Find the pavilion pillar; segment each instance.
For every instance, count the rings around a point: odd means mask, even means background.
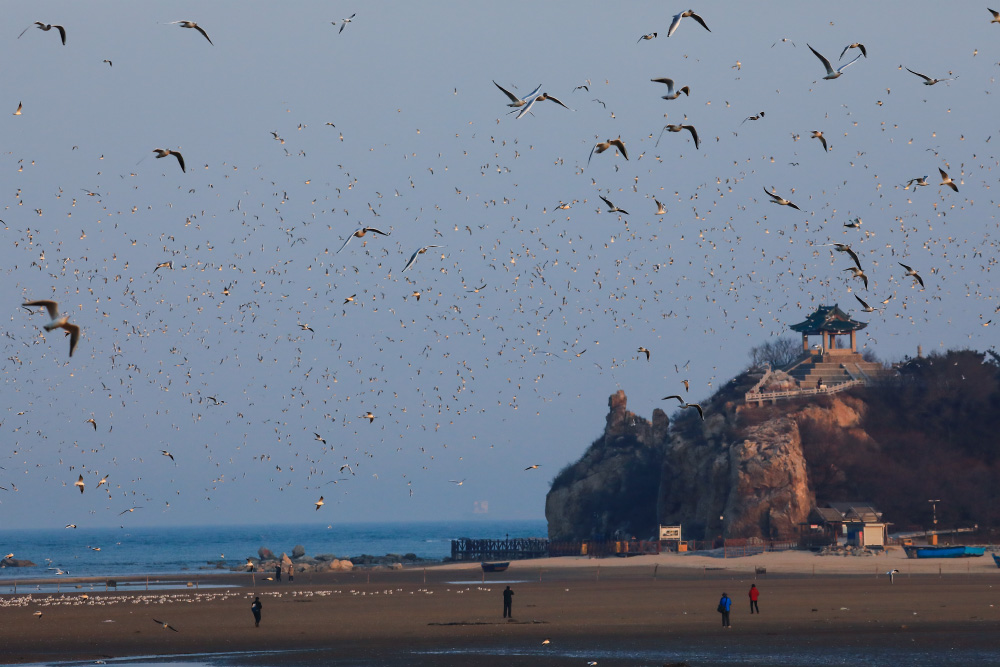
[[[856,340],[855,331],[851,329],[850,334],[850,344],[851,350],[852,352],[856,352]]]
[[[809,350],[808,341],[808,337],[805,333],[802,336],[802,342],[803,352],[808,352]]]

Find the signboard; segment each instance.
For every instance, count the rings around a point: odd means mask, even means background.
[[[667,526],[659,525],[659,539],[662,541],[668,540],[681,541],[681,525],[671,526]]]

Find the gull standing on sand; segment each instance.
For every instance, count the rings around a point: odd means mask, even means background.
[[[807,43],[807,45],[810,49],[821,61],[824,65],[827,72],[827,75],[822,78],[830,80],[840,77],[845,69],[862,57],[861,52],[852,60],[846,64],[834,70],[829,60],[814,49]]]
[[[168,149],[155,148],[152,152],[157,153],[156,158],[158,159],[173,155],[177,160],[183,172],[186,172],[184,160],[182,156],[179,152]]]
[[[49,31],[54,28],[58,30],[61,39],[62,45],[66,46],[66,32],[64,26],[53,24],[46,24],[40,21],[37,21],[32,24],[42,31]],[[28,30],[33,26],[29,26],[19,34],[18,39]]]
[[[682,18],[689,17],[695,20],[708,31],[711,32],[703,18],[696,14],[693,10],[689,9],[674,16],[667,32],[667,37],[672,36],[679,26]]]
[[[71,358],[79,339],[80,333],[80,327],[69,323],[69,315],[59,315],[58,302],[51,300],[38,300],[22,304],[27,308],[38,306],[45,307],[51,319],[50,322],[44,325],[44,330],[49,331],[58,328],[64,329],[70,337],[70,348],[69,355]]]
[[[185,28],[196,29],[200,33],[214,46],[214,44],[205,31],[196,23],[192,21],[184,20],[171,22],[167,24],[178,24],[180,27]]]

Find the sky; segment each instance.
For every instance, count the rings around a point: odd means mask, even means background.
[[[1,39],[0,262],[8,303],[0,367],[0,493],[4,528],[90,526],[542,518],[549,482],[603,433],[609,395],[624,389],[630,410],[647,417],[689,379],[691,400],[703,400],[748,365],[750,347],[780,336],[819,306],[835,303],[868,324],[858,344],[891,362],[917,351],[995,347],[997,228],[996,77],[1000,69],[1000,29],[984,6],[964,3],[945,12],[911,3],[705,3],[694,8],[711,30],[686,17],[668,38],[672,15],[688,7],[636,2],[624,13],[595,2],[415,3],[55,3],[11,5]],[[83,333],[72,358],[62,330],[45,333],[46,314],[21,302],[54,298]],[[521,96],[537,87],[567,105],[542,100],[517,119],[494,82]],[[831,81],[807,43],[838,65],[856,57],[855,41],[868,53]],[[831,243],[850,244],[869,278],[868,290],[845,270],[853,263]],[[667,101],[660,76],[690,87],[690,95]],[[629,160],[613,149],[590,155],[597,141],[622,138]],[[66,26],[67,42],[34,27],[35,20]],[[696,126],[698,149],[688,132],[659,134],[667,123]],[[154,148],[177,150],[187,165],[155,157]],[[904,68],[950,80],[928,86]],[[940,186],[939,168],[951,174],[960,192]],[[771,188],[801,210],[768,202]],[[925,288],[904,274],[900,261],[919,271]],[[212,40],[174,23],[195,20]],[[862,314],[856,294],[880,310]],[[600,195],[630,213],[610,213]],[[828,152],[810,134],[822,130]],[[903,186],[926,175],[928,186]]]

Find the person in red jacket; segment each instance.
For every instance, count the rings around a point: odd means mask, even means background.
[[[758,599],[759,595],[759,591],[754,583],[752,584],[749,592],[751,614],[753,614],[755,610],[759,615]]]

